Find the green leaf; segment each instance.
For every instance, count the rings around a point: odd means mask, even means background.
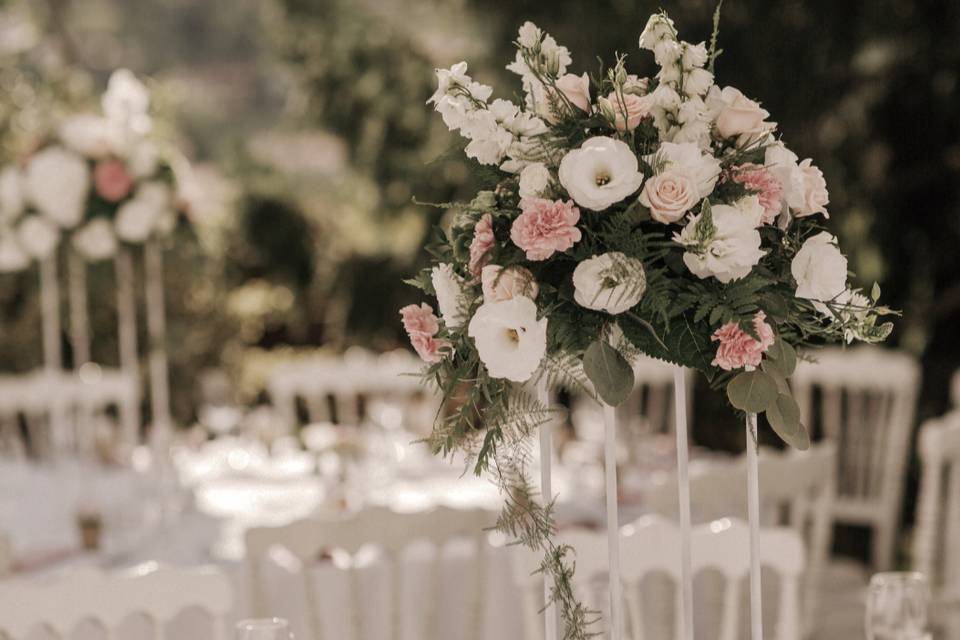
[[[769,348],[766,354],[768,358],[776,361],[777,367],[785,377],[789,377],[795,371],[797,364],[797,355],[795,349],[781,338],[777,338],[776,342]]]
[[[872,287],[871,296],[873,302],[877,302],[879,299],[881,294],[881,290],[879,284],[875,282]]]
[[[775,380],[779,393],[790,394],[790,388],[786,377],[780,369],[776,361],[765,359],[761,362],[761,369]]]
[[[732,405],[737,408],[750,413],[761,413],[774,403],[778,394],[777,384],[771,376],[761,371],[750,371],[741,373],[731,380],[727,387],[727,395]]]
[[[597,340],[590,345],[584,354],[584,371],[605,403],[612,406],[616,406],[622,403],[632,391],[634,386],[634,376],[632,368],[623,356],[605,341]]]
[[[793,397],[789,395],[781,393],[771,405],[766,409],[766,418],[773,429],[785,443],[799,450],[805,450],[809,448],[810,444],[809,434],[800,421],[800,409]]]

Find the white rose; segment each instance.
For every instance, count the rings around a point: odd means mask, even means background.
[[[740,199],[733,205],[749,222],[755,228],[763,225],[763,219],[765,214],[765,210],[763,206],[760,202],[759,196],[755,195],[747,196]]]
[[[549,171],[543,163],[538,162],[529,164],[521,170],[519,181],[519,194],[521,198],[542,197],[550,182],[551,176]]]
[[[161,217],[169,207],[170,201],[170,194],[169,189],[165,184],[158,182],[149,182],[140,186],[133,198],[122,204],[118,210],[115,221],[116,233],[121,240],[132,243],[141,243],[147,240],[156,227]]]
[[[481,360],[492,377],[508,379],[517,382],[528,381],[540,364],[546,352],[546,342],[547,318],[537,320],[537,309],[534,301],[522,296],[518,296],[509,300],[498,302],[487,302],[479,307],[469,324],[468,333],[474,340]]]
[[[23,270],[29,266],[30,261],[30,257],[24,250],[18,242],[12,230],[6,229],[0,229],[0,273],[9,273]]]
[[[525,296],[535,301],[539,293],[539,287],[532,273],[524,267],[515,265],[504,268],[498,265],[485,265],[481,271],[482,290],[485,302],[494,302],[508,300],[518,296]]]
[[[693,274],[702,279],[714,277],[723,284],[745,277],[766,253],[760,249],[761,237],[750,217],[737,207],[726,205],[714,205],[711,210],[712,225],[706,223],[703,213],[692,218],[682,231],[674,236],[674,240],[688,248],[683,257],[684,262]]]
[[[559,180],[574,201],[581,206],[596,211],[601,211],[633,194],[642,185],[644,177],[638,168],[638,161],[630,147],[624,142],[607,137],[595,137],[585,141],[580,148],[569,151],[561,161],[559,169]]]
[[[791,272],[797,284],[795,296],[809,300],[824,302],[831,301],[846,290],[847,272],[848,263],[836,244],[836,238],[827,232],[823,231],[807,239],[795,256],[791,264]]]
[[[765,120],[770,114],[756,102],[743,95],[737,88],[727,86],[721,90],[712,90],[709,96],[712,108],[716,113],[716,129],[720,136],[726,138],[737,137],[737,145],[744,146],[753,144],[767,135],[776,128],[776,124]]]
[[[20,216],[24,208],[24,201],[22,181],[22,175],[19,169],[12,165],[7,165],[0,173],[0,224],[11,224]]]
[[[798,164],[798,156],[787,148],[779,141],[766,148],[765,152],[764,165],[769,168],[782,187],[784,200],[791,209],[799,210],[804,207],[806,193],[804,175]]]
[[[685,173],[692,179],[696,187],[698,200],[705,198],[712,193],[721,172],[720,161],[711,155],[703,153],[699,145],[693,142],[676,143],[672,142],[664,142],[660,146],[656,154],[646,159],[652,166],[660,166],[662,171],[673,170]]]
[[[84,213],[91,180],[88,164],[82,157],[61,147],[47,147],[32,157],[26,169],[25,186],[28,200],[44,215],[64,228],[72,228],[80,222]]]
[[[74,232],[72,236],[72,244],[84,258],[90,261],[98,261],[106,259],[114,255],[117,243],[113,227],[107,219],[98,217]]]
[[[17,228],[17,238],[21,247],[32,257],[41,260],[51,255],[56,248],[59,240],[59,229],[51,222],[40,215],[28,215],[22,219]]]
[[[604,311],[613,315],[623,313],[638,304],[646,289],[646,275],[641,261],[618,252],[610,252],[587,259],[577,265],[573,274],[574,298],[579,305],[590,309]]]
[[[66,119],[60,127],[58,133],[60,139],[65,146],[73,151],[89,158],[98,159],[111,155],[120,155],[124,146],[124,138],[122,129],[114,122],[99,116],[88,114],[80,114]]]
[[[433,268],[431,274],[432,283],[437,297],[439,310],[448,328],[456,328],[462,325],[467,317],[463,302],[463,280],[455,273],[451,264],[443,263]]]

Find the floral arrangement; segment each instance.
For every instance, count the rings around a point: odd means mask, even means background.
[[[710,44],[680,41],[672,19],[661,12],[652,16],[639,38],[640,49],[652,52],[659,71],[649,79],[630,74],[623,55],[595,76],[571,74],[571,53],[529,21],[519,29],[516,58],[507,68],[521,77],[524,104],[491,98],[493,89],[470,78],[465,61],[437,72],[439,87],[429,100],[448,127],[466,139],[465,152],[487,176],[489,186],[468,203],[442,203],[454,212],[448,228],[438,229],[429,249],[436,263],[409,282],[437,299],[439,317],[427,303],[402,308],[402,322],[416,351],[427,364],[424,376],[438,385],[446,401],[429,441],[436,453],[466,452],[477,473],[492,471],[507,499],[498,527],[545,554],[542,570],[553,577],[552,597],[560,606],[568,639],[585,637],[590,616],[571,594],[567,550],[554,544],[551,505],[540,505],[528,477],[530,435],[550,414],[523,383],[542,380],[582,389],[610,405],[620,404],[634,388],[631,360],[641,353],[701,372],[713,388],[724,389],[734,408],[761,415],[787,443],[803,449],[810,443],[788,383],[797,361],[796,348],[833,341],[882,341],[892,330],[875,284],[869,296],[848,283],[848,264],[835,239],[823,226],[830,198],[822,173],[809,159],[800,160],[780,139],[766,109],[734,88],[715,85],[713,69],[717,55],[717,13]]]
[[[102,260],[113,256],[119,243],[140,244],[153,237],[165,236],[172,231],[183,208],[175,195],[174,170],[153,139],[147,88],[129,71],[124,69],[113,72],[102,100],[102,115],[82,114],[67,118],[55,133],[43,140],[29,156],[0,169],[0,273],[25,269],[32,259],[43,259],[55,251],[63,235],[68,235],[73,247],[88,261]]]

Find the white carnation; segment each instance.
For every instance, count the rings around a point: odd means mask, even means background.
[[[68,229],[77,225],[82,219],[90,186],[90,172],[87,162],[77,154],[60,147],[55,146],[46,148],[32,157],[27,167],[25,181],[27,198],[42,214],[62,227]]]
[[[116,250],[117,243],[115,234],[112,226],[106,218],[98,217],[74,232],[72,236],[72,244],[84,258],[90,261],[100,261],[113,256]]]
[[[675,235],[674,240],[688,248],[683,257],[684,262],[693,274],[702,279],[714,277],[723,284],[745,277],[766,253],[760,249],[761,237],[754,225],[754,221],[739,208],[727,205],[713,205],[710,220],[704,218],[704,213],[693,217],[681,233]]]
[[[588,140],[578,149],[571,150],[562,158],[559,169],[559,181],[578,205],[596,211],[601,211],[635,193],[643,183],[643,173],[639,171],[637,159],[632,149],[624,142],[607,137],[595,137]]]
[[[574,298],[579,305],[590,309],[604,311],[613,315],[623,313],[638,304],[646,289],[646,275],[641,261],[618,252],[610,252],[587,259],[578,264],[573,274]]]
[[[0,172],[0,224],[11,224],[22,214],[24,207],[24,198],[21,172],[16,166],[8,165]]]
[[[847,260],[837,247],[836,238],[827,232],[823,231],[807,239],[794,257],[791,266],[791,272],[797,284],[795,296],[813,301],[825,302],[832,301],[847,290]]]
[[[40,215],[28,215],[22,219],[17,228],[17,238],[21,247],[33,258],[42,260],[51,255],[56,248],[59,241],[59,229],[51,222]]]
[[[458,328],[466,321],[467,316],[463,298],[464,290],[463,279],[455,273],[451,264],[444,263],[432,268],[431,279],[437,298],[439,310],[444,321],[448,328]]]
[[[543,197],[544,193],[550,184],[551,176],[549,169],[542,163],[536,162],[528,165],[521,170],[519,181],[519,194],[521,198]]]
[[[529,380],[540,364],[546,352],[546,342],[547,318],[537,320],[537,308],[533,301],[523,296],[517,296],[505,301],[483,303],[469,322],[468,333],[475,342],[479,356],[490,376],[520,382]]]
[[[0,273],[9,273],[23,270],[29,266],[30,261],[30,257],[21,246],[18,242],[13,231],[9,229],[0,229]]]
[[[652,164],[662,165],[664,170],[671,169],[686,173],[694,182],[697,188],[699,200],[705,198],[712,193],[721,172],[720,162],[713,155],[703,152],[698,144],[694,142],[685,142],[679,143],[665,142],[660,145],[658,152],[647,160]]]

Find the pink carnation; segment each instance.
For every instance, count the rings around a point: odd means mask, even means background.
[[[412,345],[419,356],[425,361],[431,363],[439,361],[442,357],[441,350],[448,348],[450,345],[449,341],[435,338],[439,330],[439,323],[430,306],[422,302],[419,306],[414,304],[408,305],[399,310],[403,325],[409,336]]]
[[[560,200],[554,201],[538,198],[525,198],[520,201],[522,213],[513,223],[511,230],[511,238],[514,244],[526,252],[526,259],[536,261],[545,260],[558,251],[565,251],[581,239],[581,231],[575,226],[580,218],[580,212],[571,199],[566,202]]]
[[[759,342],[740,328],[736,322],[729,322],[714,332],[710,340],[720,342],[716,356],[711,364],[727,371],[741,368],[746,366],[755,367],[759,366],[762,356],[774,342],[774,335],[772,327],[765,320],[765,315],[764,311],[759,311],[754,318],[754,326],[756,334],[760,337]]]
[[[480,276],[483,266],[489,262],[490,258],[490,251],[495,243],[495,238],[492,225],[492,217],[489,213],[483,215],[476,224],[474,230],[474,236],[469,249],[470,254],[469,263],[469,270],[475,276]]]
[[[94,185],[96,192],[100,197],[109,202],[118,202],[127,196],[131,190],[133,180],[124,163],[118,160],[112,159],[108,160],[102,160],[97,163],[94,170]]]
[[[783,202],[783,186],[770,170],[765,167],[750,163],[733,167],[732,180],[758,195],[760,203],[764,208],[764,214],[762,220],[764,224],[772,224],[781,211]]]

